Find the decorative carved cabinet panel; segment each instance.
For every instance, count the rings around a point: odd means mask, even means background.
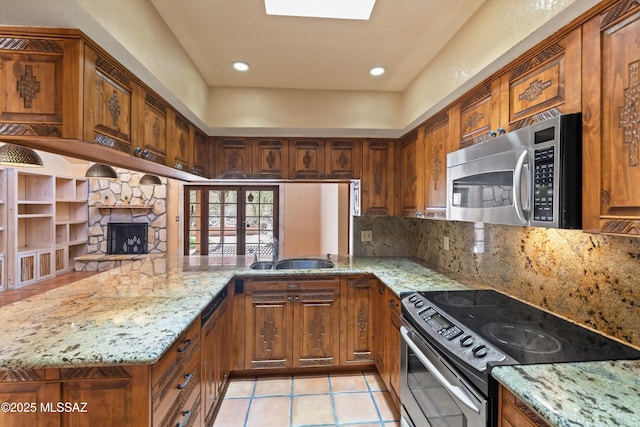
[[[136,96],[138,107],[136,117],[138,129],[138,138],[134,145],[136,145],[133,152],[141,158],[161,164],[166,164],[168,107],[161,98],[142,89]]]
[[[304,282],[295,280],[287,281],[280,281],[252,279],[246,282],[245,322],[246,326],[245,353],[245,369],[333,366],[339,364],[340,328],[340,278],[312,279],[305,278]]]
[[[168,133],[169,137],[168,146],[168,166],[181,170],[188,171],[190,167],[190,161],[192,148],[191,125],[182,115],[169,109],[169,129]]]
[[[501,91],[503,100],[500,106],[501,110],[501,126],[509,131],[521,128],[548,116],[536,117],[534,116],[551,110],[563,113],[581,112],[581,29],[576,29],[559,40],[529,55],[511,71],[501,76]]]
[[[583,227],[588,230],[610,234],[640,236],[640,156],[638,148],[640,141],[640,106],[637,101],[640,90],[639,68],[640,60],[640,44],[637,39],[640,32],[640,5],[636,2],[622,1],[584,25],[584,73],[583,80],[585,92],[583,118],[584,125],[583,132]]]
[[[392,215],[393,211],[393,163],[394,159],[393,152],[393,144],[388,141],[364,141],[363,146],[363,170],[361,184],[362,192],[361,197],[362,207],[362,211],[365,216],[385,216]]]
[[[215,409],[218,402],[221,398],[225,383],[230,371],[230,353],[228,344],[230,339],[230,328],[229,315],[230,317],[229,301],[227,300],[220,305],[212,316],[202,326],[201,335],[202,333],[202,400],[203,414],[205,418],[205,425],[212,425],[215,413]]]
[[[342,277],[342,303],[343,327],[346,331],[345,342],[341,343],[342,347],[341,358],[341,365],[362,364],[362,363],[371,364],[374,360],[373,352],[374,340],[374,313],[376,307],[378,288],[378,282],[375,278],[354,276],[355,277]]]
[[[362,160],[362,145],[360,141],[350,140],[335,140],[331,141],[327,141],[325,147],[325,177],[331,179],[355,179],[360,178],[361,174]]]
[[[78,56],[73,58],[69,51],[77,41],[58,39],[0,35],[0,90],[2,95],[0,103],[0,135],[34,137],[63,137],[63,114],[65,122],[72,111],[64,111],[64,102],[74,101],[73,94],[69,92],[70,86],[63,87],[65,77],[71,69],[65,63],[78,62]],[[67,84],[73,83],[68,80]]]
[[[221,179],[245,179],[251,177],[252,169],[251,165],[252,157],[252,146],[251,141],[243,139],[236,139],[220,138],[215,140],[215,154],[216,166],[215,177]]]
[[[318,179],[323,178],[325,173],[324,160],[325,141],[321,140],[290,140],[290,178],[295,179]]]
[[[120,151],[130,154],[132,153],[132,113],[134,84],[130,76],[91,48],[85,44],[84,83],[84,139]]]
[[[277,140],[265,139],[253,141],[254,146],[253,173],[253,177],[259,179],[287,179],[289,174],[288,165],[289,153],[288,140]]]
[[[424,138],[426,154],[426,170],[425,197],[426,203],[425,216],[429,218],[435,218],[444,219],[446,215],[446,154],[450,151],[449,146],[451,143],[449,137],[449,114],[445,111],[432,117],[424,126]]]
[[[425,156],[424,158],[424,140],[418,136],[418,132],[414,131],[399,141],[398,148],[399,152],[397,162],[397,171],[396,175],[399,182],[400,207],[402,216],[409,217],[423,217],[425,208],[424,191]]]
[[[477,89],[465,97],[459,104],[459,146],[455,148],[462,148],[491,139],[492,131],[497,133],[500,126],[500,81],[497,79],[492,82],[488,83]]]
[[[192,147],[192,153],[191,157],[192,161],[192,165],[191,172],[200,176],[213,176],[214,172],[214,165],[210,157],[208,143],[209,139],[206,134],[195,128]]]

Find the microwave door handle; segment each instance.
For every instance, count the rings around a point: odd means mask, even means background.
[[[516,212],[518,217],[522,223],[526,223],[525,212],[522,205],[521,195],[521,187],[522,173],[525,166],[525,162],[528,156],[528,151],[524,151],[520,156],[517,161],[516,166],[514,171],[513,186],[513,201]],[[527,185],[527,195],[529,191],[528,184]],[[528,164],[527,167],[527,180],[528,178]],[[527,208],[529,207],[527,201]]]
[[[428,359],[417,346],[409,336],[407,327],[401,326],[400,331],[406,344],[408,345],[419,360],[439,382],[442,386],[459,400],[463,404],[476,413],[480,413],[480,409],[473,403],[460,387],[452,384],[446,379],[442,373],[438,371],[436,367]]]

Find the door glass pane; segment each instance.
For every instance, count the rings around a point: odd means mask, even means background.
[[[188,235],[189,243],[189,255],[200,255],[200,239],[202,226],[201,219],[201,190],[189,190],[189,237]]]
[[[237,221],[237,190],[209,190],[209,202],[208,211],[209,215],[208,242],[208,250],[209,256],[218,257],[234,257],[238,254],[237,245],[237,236],[238,232]]]
[[[246,238],[245,245],[245,253],[250,256],[255,254],[259,257],[267,257],[273,255],[274,228],[274,190],[246,190],[245,195],[245,234]]]

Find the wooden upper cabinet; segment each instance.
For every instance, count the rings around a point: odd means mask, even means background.
[[[84,79],[84,139],[120,151],[131,154],[133,150],[132,145],[132,124],[133,90],[137,87],[128,74],[116,65],[90,47],[85,44]]]
[[[399,141],[397,148],[398,152],[396,164],[397,171],[396,173],[398,188],[398,192],[400,199],[400,211],[403,217],[423,217],[425,209],[424,190],[425,159],[424,152],[424,144],[423,135],[420,135],[418,131],[414,130]]]
[[[291,140],[289,148],[290,152],[290,178],[295,179],[320,179],[324,177],[325,173],[324,163],[325,159],[324,151],[325,149],[325,140]]]
[[[582,49],[581,30],[578,28],[560,39],[539,49],[535,50],[528,55],[510,71],[501,76],[500,80],[501,84],[501,115],[500,124],[509,131],[519,129],[536,122],[561,113],[572,113],[581,111],[581,59]]]
[[[166,165],[167,143],[168,105],[160,98],[156,95],[147,91],[144,88],[140,88],[135,97],[136,109],[134,112],[134,116],[137,126],[137,139],[134,143],[134,148],[133,153],[147,160]]]
[[[190,172],[197,175],[210,177],[214,175],[214,164],[212,160],[212,149],[209,143],[209,139],[206,134],[196,128],[194,132],[192,143],[191,164],[192,166]]]
[[[640,7],[637,2],[618,2],[612,7],[583,25],[584,42],[583,69],[584,100],[583,119],[583,228],[589,231],[628,236],[640,237],[640,156],[638,148],[640,141],[640,117],[637,96],[640,86],[639,72],[640,56],[640,45],[637,40],[640,33]]]
[[[215,160],[216,164],[215,173],[215,177],[219,179],[245,179],[251,177],[252,169],[251,165],[252,159],[252,145],[251,141],[240,138],[235,139],[227,138],[219,138],[214,141],[215,149]]]
[[[361,198],[361,210],[364,216],[387,216],[393,214],[393,160],[394,162],[393,149],[394,145],[389,141],[378,141],[372,140],[363,142],[363,170],[361,182],[361,187],[362,191]]]
[[[480,87],[464,97],[457,105],[457,111],[459,111],[459,131],[456,133],[458,137],[459,143],[456,148],[463,148],[478,143],[483,142],[491,138],[494,132],[497,133],[502,131],[500,123],[500,80],[497,79]]]
[[[81,41],[42,37],[19,36],[0,33],[0,90],[2,95],[0,102],[0,135],[16,137],[59,137],[78,138],[80,134],[79,106],[80,102],[80,61]]]
[[[357,179],[361,177],[362,157],[362,145],[361,141],[355,140],[332,140],[325,143],[325,177],[331,179]]]
[[[181,115],[173,110],[169,110],[169,118],[168,123],[169,127],[168,134],[168,148],[167,165],[177,169],[187,171],[189,170],[192,147],[192,139],[191,124]]]
[[[288,165],[289,153],[287,140],[270,139],[252,141],[254,145],[253,150],[254,156],[253,160],[252,177],[259,179],[286,179],[289,175]]]
[[[451,151],[454,145],[449,137],[449,133],[450,124],[448,111],[444,111],[430,118],[425,124],[422,130],[424,134],[423,138],[424,142],[426,158],[425,182],[425,198],[426,202],[425,211],[426,218],[433,218],[444,219],[446,215],[446,154]]]

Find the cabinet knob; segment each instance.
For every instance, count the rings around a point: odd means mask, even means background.
[[[287,301],[290,302],[292,301],[292,296],[288,296]]]
[[[506,131],[503,127],[499,127],[497,130],[498,135],[502,135],[502,134],[506,133]]]
[[[177,427],[185,427],[189,424],[189,420],[192,412],[190,409],[182,412],[182,415],[185,417],[182,423],[178,424]]]
[[[193,376],[191,373],[187,373],[189,374],[184,375],[185,381],[177,386],[177,389],[182,390],[187,387]]]
[[[189,347],[191,343],[191,341],[192,340],[188,339],[182,342],[184,343],[183,347],[178,348],[177,351],[179,353],[181,353],[187,350]]]
[[[491,137],[495,137],[497,134],[497,132],[493,130],[490,130],[489,132],[489,136]]]
[[[295,297],[295,301],[298,302],[299,302],[300,298],[297,294]]]

